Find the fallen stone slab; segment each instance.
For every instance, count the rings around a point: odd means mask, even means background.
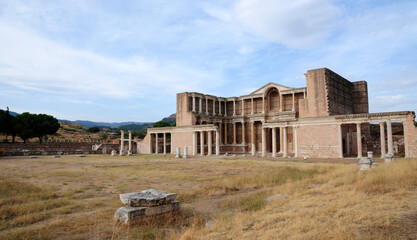
[[[137,207],[125,206],[120,208],[116,210],[114,217],[116,221],[124,223],[130,223],[135,220],[137,220],[143,217],[151,216],[166,213],[172,212],[178,210],[180,206],[178,201],[174,201],[170,203],[163,205],[151,207]]]
[[[123,204],[128,205],[132,207],[146,207],[157,206],[169,203],[175,200],[178,194],[174,193],[168,193],[161,191],[160,191],[153,189],[149,189],[141,192],[132,193],[120,194],[120,200],[121,200]]]

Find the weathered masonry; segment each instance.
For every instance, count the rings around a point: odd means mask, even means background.
[[[367,84],[365,81],[351,82],[326,68],[307,70],[306,76],[307,86],[300,88],[292,88],[273,83],[269,83],[250,94],[238,97],[220,97],[193,92],[177,93],[177,127],[157,128],[149,128],[147,135],[143,141],[138,144],[138,152],[143,153],[168,154],[175,154],[170,149],[189,147],[192,155],[208,155],[226,153],[242,153],[265,156],[282,157],[342,158],[348,156],[362,157],[370,147],[369,132],[372,125],[379,124],[379,138],[378,143],[373,143],[381,154],[394,153],[393,141],[392,124],[402,124],[405,157],[417,157],[417,130],[414,125],[415,113],[411,111],[374,113],[369,113]],[[168,152],[167,144],[171,145]]]

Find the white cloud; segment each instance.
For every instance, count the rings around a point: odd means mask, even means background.
[[[163,63],[153,60],[147,60],[140,56],[136,56],[125,59],[118,59],[82,50],[75,49],[52,41],[26,29],[22,30],[0,22],[0,70],[1,82],[23,89],[47,92],[80,93],[95,96],[104,96],[116,98],[138,97],[151,94],[174,94],[178,92],[208,88],[216,86],[222,81],[218,74],[196,70],[174,62]]]
[[[234,13],[236,21],[242,25],[246,30],[255,35],[266,40],[280,43],[292,48],[306,48],[314,46],[324,41],[331,33],[334,28],[340,13],[339,9],[328,0],[240,0],[236,5]]]

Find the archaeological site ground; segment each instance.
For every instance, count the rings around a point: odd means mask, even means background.
[[[196,157],[185,159],[177,159],[172,156],[152,155],[117,156],[89,155],[83,158],[75,156],[63,156],[57,159],[50,156],[40,156],[34,160],[27,157],[5,157],[0,160],[0,239],[7,239],[416,239],[417,233],[415,226],[417,219],[417,159],[400,159],[388,164],[378,160],[379,164],[370,170],[358,172],[357,159],[331,160],[305,160],[297,159],[277,160],[271,157],[263,158],[223,156],[219,157]],[[118,198],[120,193],[138,191],[153,188],[178,193],[178,198],[181,202],[181,210],[175,213],[147,219],[132,225],[117,224],[113,220],[114,210],[123,205]]]

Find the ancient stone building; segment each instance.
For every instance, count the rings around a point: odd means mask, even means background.
[[[237,97],[222,97],[193,92],[177,93],[177,102],[176,127],[156,128],[149,128],[146,136],[142,142],[138,144],[138,152],[162,154],[167,153],[175,154],[175,149],[180,148],[182,152],[186,146],[191,155],[208,155],[226,153],[242,153],[255,155],[279,157],[342,158],[348,156],[362,157],[368,149],[371,123],[380,125],[379,152],[383,155],[393,152],[392,122],[399,122],[403,124],[404,140],[404,151],[406,157],[417,157],[417,131],[414,125],[415,113],[410,111],[396,112],[369,113],[367,84],[365,81],[351,82],[327,68],[307,70],[306,77],[306,87],[298,88],[293,88],[274,83],[269,83],[250,94]],[[171,148],[167,150],[167,143]]]

